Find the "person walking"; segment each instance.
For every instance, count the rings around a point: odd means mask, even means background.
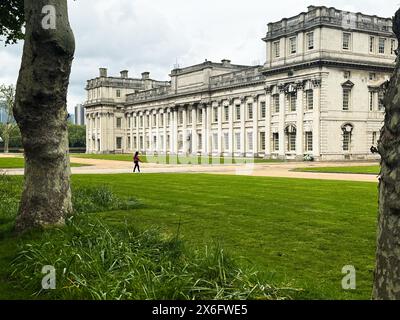
[[[139,173],[140,173],[140,167],[139,163],[141,162],[139,155],[139,152],[136,152],[133,159],[134,163],[134,169],[133,171],[135,174],[136,170],[137,168]]]

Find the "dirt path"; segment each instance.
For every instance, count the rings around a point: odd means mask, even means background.
[[[374,175],[358,174],[323,173],[303,172],[298,172],[292,171],[297,168],[318,167],[362,166],[369,166],[379,164],[372,162],[313,162],[309,163],[305,162],[291,162],[287,163],[260,163],[249,165],[167,165],[147,163],[142,164],[142,173],[200,173],[234,175],[243,175],[269,177],[298,178],[304,179],[327,180],[359,181],[366,182],[378,182],[378,177]],[[108,160],[104,160],[80,158],[71,157],[71,162],[89,165],[85,167],[76,167],[71,169],[73,174],[109,174],[132,173],[133,167],[131,162]],[[14,175],[23,175],[23,169],[12,169],[8,170],[4,170],[7,174]],[[0,157],[20,157],[21,155],[12,154],[8,155],[0,154]]]

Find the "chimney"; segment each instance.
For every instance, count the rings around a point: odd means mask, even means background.
[[[222,59],[224,60],[221,60],[222,65],[225,67],[227,67],[231,65],[231,60],[226,59]]]
[[[121,78],[125,78],[124,79],[128,78],[128,70],[124,70],[120,72],[121,76]]]
[[[107,68],[101,68],[99,69],[100,73],[100,77],[107,77]]]
[[[142,75],[142,80],[146,80],[150,78],[150,73],[148,72],[143,72]]]

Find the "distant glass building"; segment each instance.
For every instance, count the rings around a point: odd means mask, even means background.
[[[74,124],[79,125],[85,125],[85,110],[83,105],[82,104],[78,104],[75,108]]]
[[[4,109],[4,102],[1,102],[0,100],[0,123],[6,123],[7,119],[7,115]]]

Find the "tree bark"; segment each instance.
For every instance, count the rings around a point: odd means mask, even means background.
[[[381,175],[379,187],[379,208],[378,237],[375,274],[373,294],[373,298],[377,300],[400,300],[400,89],[400,61],[397,57],[395,70],[385,94],[384,100],[385,110],[386,111],[384,124],[379,143],[379,152],[381,156]],[[400,14],[398,10],[394,19],[393,29],[400,40]]]
[[[32,228],[60,225],[64,224],[66,218],[72,211],[70,180],[70,166],[69,161],[66,100],[70,74],[75,48],[74,36],[69,23],[68,15],[67,0],[25,0],[26,31],[22,62],[17,84],[16,101],[14,108],[14,116],[21,131],[23,145],[25,153],[25,177],[24,188],[16,224],[16,231],[22,232]],[[47,16],[42,11],[44,7],[52,4],[56,13],[55,28],[44,28],[43,19]]]

